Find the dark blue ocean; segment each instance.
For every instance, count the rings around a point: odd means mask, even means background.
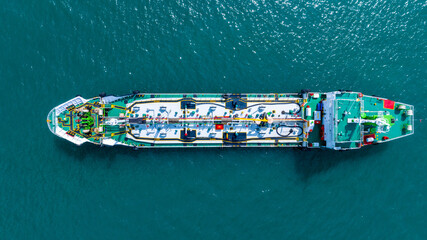
[[[0,0],[0,137],[0,239],[324,239],[427,239],[427,113],[427,3],[420,0],[352,0],[348,1],[234,0],[203,1],[199,0],[89,0]],[[160,149],[135,151],[127,148],[100,148],[90,145],[76,146],[51,134],[46,125],[46,117],[51,108],[77,95],[90,98],[104,91],[111,94],[126,94],[136,89],[142,92],[266,92],[296,92],[303,88],[321,91],[348,89],[415,105],[415,135],[385,144],[348,152],[314,151],[303,152],[293,149],[255,148],[225,149]]]

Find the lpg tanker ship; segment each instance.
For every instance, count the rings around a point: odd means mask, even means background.
[[[315,148],[341,150],[358,149],[365,146],[386,142],[414,134],[414,106],[378,97],[350,91],[316,92],[303,90],[299,93],[241,94],[210,94],[206,93],[196,94],[150,94],[135,92],[121,96],[108,96],[104,94],[88,99],[78,96],[52,109],[47,116],[47,123],[51,132],[78,145],[88,142],[102,146],[112,146],[121,145],[136,148],[183,147],[286,147]]]

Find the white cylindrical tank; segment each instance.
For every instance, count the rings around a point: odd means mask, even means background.
[[[307,106],[305,110],[306,115],[307,117],[311,117],[312,116],[312,112],[310,106]]]
[[[399,105],[398,108],[400,110],[405,110],[406,108],[406,106],[404,105]]]

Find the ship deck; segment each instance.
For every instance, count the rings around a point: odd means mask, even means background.
[[[355,92],[336,91],[338,92],[295,94],[170,94],[135,94],[120,96],[97,97],[87,100],[78,96],[53,109],[48,116],[48,125],[52,132],[79,145],[85,142],[90,142],[101,145],[122,145],[136,147],[189,147],[193,146],[216,147],[262,146],[303,147],[314,148],[323,147],[335,149],[355,149],[367,145],[388,141],[413,134],[413,106]],[[380,119],[387,122],[386,127],[368,123],[374,119]],[[367,137],[373,138],[374,142],[367,143]]]
[[[118,144],[139,147],[149,147],[220,146],[299,146],[302,141],[303,127],[302,111],[300,105],[302,99],[296,94],[231,94],[227,96],[220,94],[139,94],[131,95],[100,103],[98,98],[91,99],[83,104],[73,105],[66,110],[57,117],[59,126],[71,136],[78,135],[98,144]],[[89,111],[95,122],[93,129],[98,128],[100,132],[84,135],[80,128],[76,111],[88,106],[93,108]],[[123,121],[123,124],[111,123],[112,119]],[[102,107],[103,111],[100,115],[95,109]]]
[[[415,131],[406,129],[408,125],[413,125],[413,117],[406,114],[408,110],[414,110],[412,105],[405,104],[374,96],[369,96],[353,92],[336,94],[335,111],[335,120],[334,124],[335,132],[335,141],[340,147],[349,149],[358,148],[362,146],[372,144],[366,142],[366,137],[374,137],[375,143],[379,143],[400,138],[411,134]],[[371,117],[389,119],[390,128],[373,127],[370,125],[357,122],[358,119],[369,119]],[[399,105],[404,105],[406,110],[398,110]],[[355,123],[351,122],[355,119]]]
[[[281,144],[298,142],[303,130],[300,105],[298,103],[299,99],[293,98],[270,99],[252,98],[238,96],[225,100],[221,98],[163,98],[138,101],[128,104],[126,116],[130,118],[146,118],[143,124],[129,124],[130,130],[127,134],[127,138],[140,142],[156,144],[198,144],[243,145],[252,143],[257,144]],[[255,123],[256,121],[270,123],[263,126]],[[267,116],[267,119],[259,119],[263,115]]]

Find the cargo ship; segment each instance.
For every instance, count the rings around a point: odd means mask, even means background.
[[[190,147],[288,147],[342,150],[358,149],[365,146],[383,143],[414,134],[414,106],[375,96],[371,96],[352,91],[314,92],[306,89],[296,93],[244,94],[233,93],[225,94],[210,94],[206,93],[194,94],[148,94],[135,91],[131,94],[119,96],[107,95],[103,93],[96,97],[88,99],[78,96],[52,109],[47,116],[47,125],[52,133],[78,145],[88,142],[101,146],[115,146],[120,145],[135,148]]]

